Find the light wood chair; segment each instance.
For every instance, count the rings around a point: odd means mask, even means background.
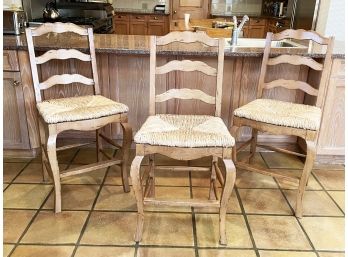
[[[55,197],[55,213],[61,212],[61,178],[75,175],[115,165],[121,165],[123,186],[124,192],[130,192],[127,171],[127,163],[132,137],[132,130],[130,126],[127,122],[127,117],[128,107],[121,103],[115,102],[107,98],[100,95],[93,34],[92,28],[83,28],[71,23],[46,23],[36,28],[26,28],[26,35],[30,60],[32,75],[39,118],[39,124],[41,144],[43,173],[51,175],[54,181]],[[91,143],[81,143],[68,145],[60,147],[56,147],[56,141],[58,134],[67,130],[74,130],[87,131],[96,130],[97,163],[85,165],[70,169],[60,172],[57,157],[57,151],[60,151],[89,144]],[[33,38],[46,34],[51,32],[56,33],[63,33],[68,32],[77,34],[76,37],[85,36],[89,49],[89,53],[83,53],[75,49],[65,49],[51,50],[46,52],[40,56],[35,57],[35,50],[33,42]],[[55,75],[40,83],[37,66],[54,59],[66,60],[72,58],[91,63],[92,79],[79,74],[69,74]],[[48,89],[55,85],[70,84],[73,83],[80,83],[94,88],[94,95],[64,98],[56,99],[42,100],[41,91]],[[114,122],[120,123],[123,130],[123,145],[119,145],[112,140],[101,133],[100,129],[106,125]],[[102,148],[102,144],[101,139],[122,151],[122,159],[117,159],[105,152]],[[108,159],[102,161],[102,155]]]
[[[135,238],[137,242],[141,241],[144,219],[144,205],[168,206],[215,207],[220,208],[220,244],[226,244],[225,223],[227,204],[235,183],[235,168],[231,159],[234,140],[220,116],[221,112],[222,85],[224,52],[224,39],[212,39],[204,33],[184,32],[174,32],[162,37],[150,36],[150,98],[149,117],[134,137],[136,145],[136,155],[131,166],[131,176],[133,188],[136,198],[138,211]],[[211,171],[211,179],[209,196],[208,200],[190,199],[155,199],[155,176],[154,172],[156,167],[165,170],[173,171],[178,170],[205,171]],[[162,66],[156,66],[156,46],[163,46],[174,42],[178,44],[193,43],[204,44],[217,50],[218,60],[217,69],[212,67],[201,61],[175,60],[168,62]],[[200,90],[184,88],[178,89],[171,89],[161,94],[156,94],[155,80],[157,74],[165,74],[173,71],[198,71],[210,76],[216,76],[216,93],[214,97]],[[215,116],[199,115],[191,115],[155,114],[155,103],[164,102],[171,99],[196,99],[215,106]],[[177,160],[192,160],[207,156],[213,156],[211,167],[161,166],[155,166],[154,159],[154,154],[161,154]],[[150,155],[150,162],[147,170],[140,177],[140,165],[145,155]],[[225,179],[218,165],[218,158],[222,159],[226,169]],[[217,186],[216,177],[223,187],[220,199],[217,195]],[[146,184],[143,190],[142,184],[146,177]]]
[[[324,98],[330,67],[333,44],[333,37],[325,38],[313,31],[297,30],[286,30],[278,34],[268,33],[266,39],[266,43],[258,85],[257,99],[247,104],[236,109],[234,112],[232,135],[236,138],[239,127],[246,126],[252,128],[252,135],[251,139],[241,144],[233,155],[233,159],[238,169],[256,172],[287,181],[298,183],[298,188],[295,215],[300,218],[303,214],[303,197],[305,190],[314,162],[316,154],[317,136],[319,131]],[[252,161],[257,147],[288,154],[290,154],[305,158],[305,162],[302,175],[298,176],[294,174],[288,175],[273,171],[259,168],[252,165]],[[289,38],[300,40],[311,40],[322,45],[326,45],[326,53],[324,63],[320,63],[310,57],[295,55],[280,55],[274,58],[270,58],[271,45],[272,41],[277,41]],[[277,65],[285,63],[296,65],[304,65],[316,71],[321,71],[320,84],[313,87],[307,83],[302,81],[288,80],[281,79],[265,82],[266,73],[268,65]],[[297,136],[305,140],[307,149],[307,153],[303,154],[269,145],[259,144],[257,140],[258,131],[272,133],[270,134]],[[265,90],[271,89],[277,87],[282,87],[291,90],[300,90],[307,94],[311,97],[315,97],[315,106],[285,102],[272,99],[263,99],[262,97]],[[250,153],[245,160],[237,160],[236,153],[248,146],[250,144]]]

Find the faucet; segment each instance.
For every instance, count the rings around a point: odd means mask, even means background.
[[[249,17],[246,15],[244,15],[242,20],[238,27],[237,26],[237,17],[235,16],[233,16],[233,21],[234,25],[231,38],[231,44],[235,46],[236,44],[237,46],[237,41],[239,34],[243,27],[245,23],[245,22],[249,20]]]

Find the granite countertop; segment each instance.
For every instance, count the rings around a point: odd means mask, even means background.
[[[142,9],[124,8],[114,8],[115,13],[117,14],[121,13],[134,14],[147,14],[164,15],[169,15],[169,12],[156,12],[152,9]]]
[[[149,36],[137,35],[96,34],[94,36],[96,53],[109,53],[127,55],[134,54],[145,55],[149,55]],[[64,36],[60,34],[51,33],[35,38],[34,43],[37,50],[46,51],[50,49],[61,48],[74,48],[83,51],[87,49],[87,44],[82,38],[78,38],[74,35],[66,34]],[[190,44],[184,47],[180,44],[180,49],[177,44],[172,44],[158,48],[160,55],[180,55],[203,56],[212,56],[216,55],[215,49],[196,43],[198,44]],[[315,58],[319,58],[323,57],[325,48],[318,45],[313,46],[315,47],[307,48],[275,48],[271,50],[271,56],[275,56],[281,54],[298,54]],[[263,47],[225,47],[225,57],[261,57],[263,54]],[[4,35],[3,40],[3,49],[8,50],[27,50],[25,35],[18,36]],[[334,58],[345,58],[344,44],[335,44],[333,55]]]

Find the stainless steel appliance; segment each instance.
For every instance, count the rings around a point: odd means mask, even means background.
[[[289,4],[293,4],[290,6],[292,14],[291,21],[291,28],[296,29],[314,30],[316,25],[317,17],[319,8],[319,4],[320,0],[289,0]]]
[[[27,23],[27,20],[26,15],[24,11],[7,10],[3,10],[3,33],[6,34],[11,34],[18,35],[25,32],[24,31]]]

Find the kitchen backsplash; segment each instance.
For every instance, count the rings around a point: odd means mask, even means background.
[[[214,15],[228,15],[237,14],[244,15],[242,14],[253,15],[259,15],[261,14],[262,4],[262,0],[212,0],[211,3],[211,13]]]

